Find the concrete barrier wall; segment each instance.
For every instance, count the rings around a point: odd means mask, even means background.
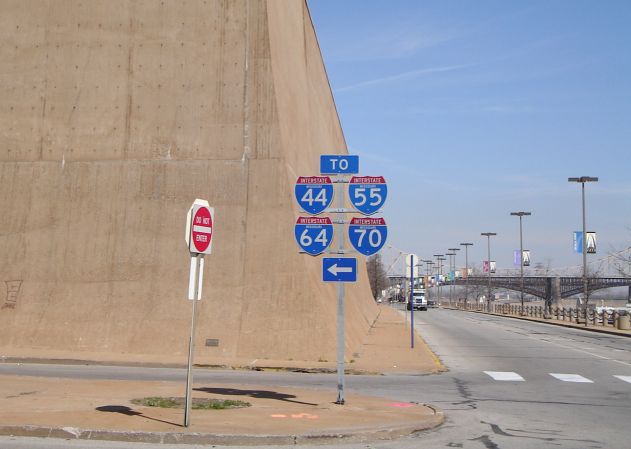
[[[13,355],[32,350],[80,354],[149,354],[185,360],[190,322],[190,302],[186,300],[189,258],[184,242],[185,213],[195,197],[205,198],[217,209],[213,253],[205,259],[204,300],[200,303],[197,339],[199,362],[256,358],[310,360],[335,359],[335,290],[321,282],[321,260],[299,254],[292,235],[297,209],[292,196],[296,176],[317,173],[320,153],[346,153],[346,147],[306,4],[302,0],[232,1],[24,1],[0,3],[0,186],[0,283],[0,343],[3,352]],[[358,346],[377,313],[363,268],[359,284],[347,288],[347,352]],[[208,337],[221,340],[218,347],[203,346]]]

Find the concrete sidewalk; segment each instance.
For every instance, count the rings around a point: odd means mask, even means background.
[[[193,398],[236,399],[250,403],[250,407],[221,410],[192,410],[190,428],[183,427],[183,408],[174,409],[138,406],[130,401],[135,398],[154,397],[183,397],[182,383],[96,380],[77,380],[8,376],[2,376],[0,384],[0,434],[6,435],[90,439],[158,443],[265,445],[272,444],[321,443],[331,441],[367,441],[393,438],[437,426],[443,422],[443,413],[431,406],[347,394],[346,405],[334,405],[335,391],[263,387],[254,385],[194,384]]]
[[[158,443],[258,445],[312,443],[336,441],[366,441],[394,438],[440,425],[444,419],[443,413],[434,406],[347,394],[344,406],[333,404],[336,394],[334,381],[328,390],[284,387],[275,388],[238,384],[208,384],[194,383],[193,397],[205,399],[235,399],[251,403],[250,407],[221,410],[192,410],[190,428],[183,427],[183,410],[134,405],[131,400],[149,397],[183,397],[183,386],[181,382],[90,380],[16,376],[0,376],[0,434],[7,435],[90,439]],[[415,349],[410,349],[410,332],[402,315],[384,305],[360,350],[345,366],[353,371],[363,373],[407,373],[422,374],[446,370],[419,336],[415,334]],[[297,362],[285,363],[287,369],[293,369]],[[311,365],[300,367],[309,371]],[[283,364],[281,360],[270,364]]]

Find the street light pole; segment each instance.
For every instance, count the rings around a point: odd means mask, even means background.
[[[449,251],[453,253],[453,269],[452,269],[450,274],[451,280],[451,289],[455,295],[455,282],[456,262],[456,251],[460,251],[460,248],[448,248]],[[451,294],[450,292],[450,296],[451,298]]]
[[[460,245],[465,247],[465,268],[466,272],[465,285],[465,308],[468,301],[468,295],[469,291],[468,286],[469,281],[468,262],[468,247],[473,245],[473,243],[460,243]]]
[[[429,286],[429,279],[431,272],[431,266],[435,263],[431,260],[422,260],[422,262],[426,263],[426,271],[427,275],[425,284],[424,286],[426,290],[427,299],[428,301],[428,306],[429,304],[429,295],[430,291]]]
[[[490,241],[490,236],[497,236],[497,233],[491,232],[485,232],[480,234],[487,237],[488,260],[487,258],[488,280],[488,287],[487,308],[487,312],[491,313],[491,264]]]
[[[521,308],[520,313],[523,317],[524,313],[524,279],[523,270],[524,262],[523,249],[522,226],[522,216],[530,216],[532,212],[526,212],[520,211],[518,212],[511,212],[510,215],[519,217],[520,235],[520,280],[521,302]]]
[[[581,183],[582,191],[582,246],[583,268],[584,303],[585,326],[588,326],[587,319],[588,286],[587,270],[586,243],[586,224],[585,201],[585,182],[598,182],[598,177],[583,176],[578,178],[574,177],[568,178],[568,182],[574,182]]]
[[[453,260],[452,256],[455,256],[455,253],[451,252],[448,252],[444,255],[449,256],[449,265],[450,277],[451,279],[452,264]],[[449,302],[450,306],[452,305],[453,289],[453,280],[450,279],[449,292]]]
[[[445,260],[442,254],[435,254],[434,257],[436,257],[437,261],[436,263],[438,271],[437,284],[438,290],[437,288],[438,299],[439,303],[441,298],[440,281],[441,270],[442,266],[441,261]]]

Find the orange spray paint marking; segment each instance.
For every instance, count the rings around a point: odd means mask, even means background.
[[[413,405],[415,404],[407,403],[392,403],[386,405],[392,407],[407,408],[415,406]]]
[[[294,419],[304,419],[302,418],[311,419],[318,419],[318,416],[307,413],[302,413],[298,414],[293,414],[290,416]]]

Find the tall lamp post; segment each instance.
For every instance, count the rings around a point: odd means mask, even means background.
[[[453,281],[451,278],[451,274],[453,262],[453,256],[455,256],[455,252],[448,252],[444,254],[449,257],[449,268],[450,274],[449,295],[449,300],[450,306],[452,305],[453,289]]]
[[[581,183],[582,197],[582,241],[583,273],[584,299],[585,325],[587,327],[587,310],[588,292],[588,288],[586,246],[586,225],[585,202],[585,182],[598,182],[598,177],[581,176],[583,177],[572,177],[568,178],[568,182],[572,182]]]
[[[523,272],[524,260],[523,249],[522,226],[522,216],[530,216],[532,212],[526,212],[520,211],[518,212],[511,212],[510,215],[519,217],[520,243],[520,280],[521,302],[521,308],[520,313],[523,317],[524,313],[524,276]]]
[[[426,276],[427,281],[424,286],[425,287],[428,300],[428,305],[429,303],[429,293],[430,291],[428,287],[429,287],[429,279],[431,272],[431,266],[435,263],[431,260],[422,260],[426,265],[426,272],[427,278]]]
[[[437,287],[438,302],[440,302],[441,296],[440,286],[440,281],[441,269],[442,265],[441,261],[445,259],[442,254],[435,254],[432,256],[436,257],[437,263],[436,261],[437,269],[437,275],[438,273],[437,280]]]
[[[487,237],[488,259],[487,258],[488,279],[488,286],[487,307],[487,312],[491,313],[491,264],[490,241],[490,236],[497,236],[497,233],[491,232],[485,232],[480,234]]]
[[[467,307],[468,301],[468,292],[469,294],[468,285],[469,281],[468,262],[468,247],[473,245],[473,243],[467,243],[469,242],[465,243],[460,243],[460,245],[465,247],[465,268],[466,272],[465,285],[465,307]]]
[[[456,262],[456,255],[458,254],[455,252],[460,250],[460,248],[448,248],[448,249],[452,254],[453,252],[453,269],[452,269],[450,274],[451,280],[451,290],[452,288],[454,295],[455,293],[455,282]],[[451,297],[451,292],[450,295]]]

